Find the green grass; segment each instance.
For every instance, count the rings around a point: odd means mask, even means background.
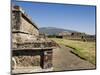
[[[70,40],[62,39],[54,38],[50,38],[53,40],[58,44],[60,45],[61,44],[69,47],[74,49],[73,52],[74,53],[81,57],[82,58],[83,58],[92,63],[92,64],[96,64],[95,53],[95,42],[86,42],[78,41]]]

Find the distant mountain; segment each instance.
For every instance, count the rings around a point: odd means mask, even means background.
[[[39,28],[40,33],[44,33],[50,35],[55,35],[61,32],[77,32],[77,31],[65,29],[53,27],[41,27],[43,28]]]

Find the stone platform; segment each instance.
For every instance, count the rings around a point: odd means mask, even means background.
[[[13,70],[12,69],[12,74],[26,74],[39,72],[48,72],[53,71],[53,67],[47,69],[43,69],[39,66],[36,66],[32,67],[26,67],[26,68],[24,67],[20,67]]]

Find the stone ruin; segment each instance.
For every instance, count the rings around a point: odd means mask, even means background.
[[[12,68],[13,70],[17,68],[26,68],[30,67],[39,66],[43,69],[45,69],[52,68],[53,66],[52,62],[53,48],[55,45],[53,41],[48,39],[45,35],[44,38],[42,35],[42,38],[40,34],[39,33],[39,29],[35,23],[33,22],[32,21],[30,17],[25,13],[21,7],[17,6],[13,6],[12,9],[12,23],[11,27],[12,39]]]
[[[61,32],[55,37],[59,38],[63,38],[65,39],[72,40],[83,41],[86,42],[84,41],[93,42],[94,40],[94,43],[96,39],[95,35],[89,35],[85,33],[77,32]]]

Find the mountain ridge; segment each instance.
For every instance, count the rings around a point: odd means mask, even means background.
[[[78,32],[78,31],[66,29],[54,27],[40,27],[39,29],[40,33],[44,33],[50,35],[56,35],[60,33],[61,32],[72,32],[70,33],[74,32]]]

